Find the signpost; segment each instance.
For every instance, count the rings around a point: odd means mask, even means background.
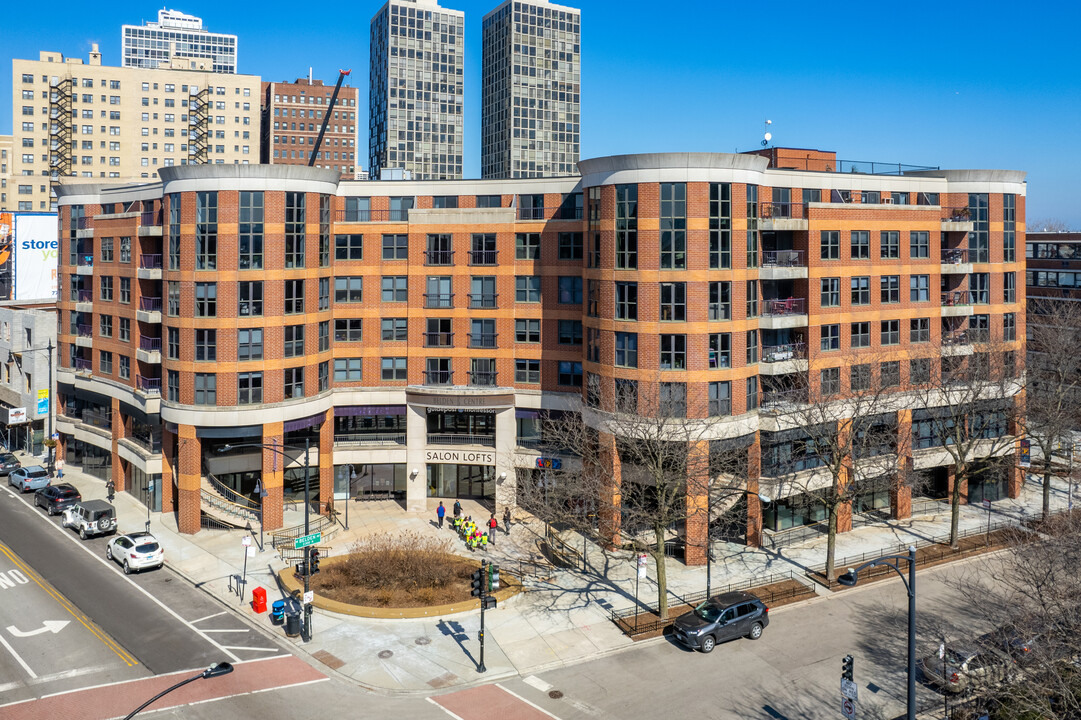
[[[842,698],[842,715],[848,720],[854,720],[855,716],[855,710],[856,702],[849,698]]]
[[[983,507],[987,510],[987,522],[986,543],[989,547],[990,541],[991,519],[992,502],[988,499],[984,499],[982,502]]]
[[[841,682],[841,691],[842,697],[854,701],[858,700],[858,687],[855,682],[842,677]]]
[[[635,588],[635,602],[636,608],[638,604],[639,585],[641,579],[647,577],[646,561],[647,563],[647,555],[643,553],[638,555],[637,560],[637,568]],[[638,626],[638,617],[640,613],[636,612],[635,619],[635,632],[637,632]]]
[[[318,544],[321,540],[321,531],[307,535],[298,537],[294,542],[294,549],[299,549]]]
[[[303,602],[305,605],[313,603],[314,598],[314,591],[308,591],[303,594]]]

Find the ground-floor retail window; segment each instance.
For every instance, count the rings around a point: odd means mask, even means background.
[[[138,468],[129,466],[129,482],[128,493],[135,497],[152,511],[161,512],[161,475],[144,473]]]
[[[95,446],[76,439],[70,439],[66,445],[65,463],[80,466],[85,473],[106,481],[111,479],[112,460],[110,451]]]
[[[875,510],[888,509],[890,505],[889,489],[885,485],[880,483],[879,485],[871,488],[858,488],[853,500],[852,509],[854,513],[863,513]]]
[[[405,463],[389,464],[367,464],[356,463],[335,466],[335,499],[340,500],[351,498],[362,500],[404,499],[406,496],[407,472]]]
[[[762,511],[764,528],[775,531],[785,530],[791,528],[826,521],[826,509],[823,504],[805,496],[794,496],[776,500],[764,506]]]
[[[455,464],[427,464],[428,497],[494,499],[496,474],[494,466]]]
[[[968,503],[973,504],[979,504],[985,500],[994,502],[1008,497],[1007,490],[1007,483],[1006,468],[997,464],[993,464],[974,470],[971,474],[968,485]]]

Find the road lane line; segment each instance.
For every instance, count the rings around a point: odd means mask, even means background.
[[[10,683],[0,684],[0,693],[5,692],[9,690],[25,686],[23,682],[8,682]]]
[[[215,613],[189,622],[193,623],[197,623],[216,617],[227,614],[226,611]]]
[[[89,547],[79,542],[75,536],[62,527],[48,521],[46,525],[59,532],[62,536],[103,565],[126,581],[134,588],[166,612],[210,644],[224,653],[234,662],[240,662],[240,658],[227,650],[190,622],[186,620],[148,591],[136,583],[129,577],[123,574],[121,569],[112,562],[97,554]],[[33,507],[21,497],[15,496],[28,507]],[[35,514],[40,518],[40,514]]]
[[[41,676],[31,684],[38,684],[90,674],[109,670],[111,666],[102,665],[100,666],[95,666],[75,669]]]
[[[439,708],[448,715],[456,720],[465,720],[438,703],[431,697],[427,697],[426,700],[432,704]]]
[[[242,650],[260,652],[280,652],[281,648],[264,648],[258,647],[236,646],[225,646],[231,650]],[[283,657],[290,655],[285,653],[280,656]]]
[[[209,628],[203,631],[209,633],[246,633],[250,632],[250,629],[209,629]]]
[[[494,685],[505,692],[542,713],[556,720],[561,720],[556,716],[548,711],[507,688],[499,683],[495,683]]]
[[[8,643],[0,634],[0,642],[23,668],[32,678],[37,678],[38,676],[13,648]]]
[[[139,664],[135,658],[79,610],[61,593],[53,587],[29,565],[15,554],[12,549],[0,541],[0,552],[19,568],[44,591],[91,633],[130,667]]]

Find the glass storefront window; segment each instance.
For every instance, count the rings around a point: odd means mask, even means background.
[[[454,464],[427,464],[428,497],[494,499],[496,473],[493,466]]]
[[[776,500],[763,507],[763,527],[775,531],[785,530],[791,528],[826,521],[826,508],[820,503],[816,503],[808,499],[796,497],[790,497]]]
[[[405,464],[365,464],[356,463],[335,466],[335,475],[334,490],[336,499],[345,499],[349,497],[364,500],[404,499],[406,495],[407,473]]]

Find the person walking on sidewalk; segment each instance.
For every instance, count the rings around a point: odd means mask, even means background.
[[[511,517],[511,512],[509,506],[505,507],[503,515],[503,525],[505,534],[508,535],[510,534]]]
[[[57,478],[61,480],[63,479],[63,472],[64,462],[62,458],[58,458],[55,462],[55,469]]]
[[[488,543],[494,545],[494,539],[495,535],[498,525],[494,512],[492,512],[488,524]]]
[[[453,506],[453,514],[454,518],[459,518],[462,513],[462,506],[460,501],[456,500]]]
[[[107,501],[113,502],[115,495],[115,484],[112,480],[108,480],[106,484]]]
[[[442,529],[443,527],[446,510],[442,501],[440,501],[436,511],[438,522],[439,529]]]

